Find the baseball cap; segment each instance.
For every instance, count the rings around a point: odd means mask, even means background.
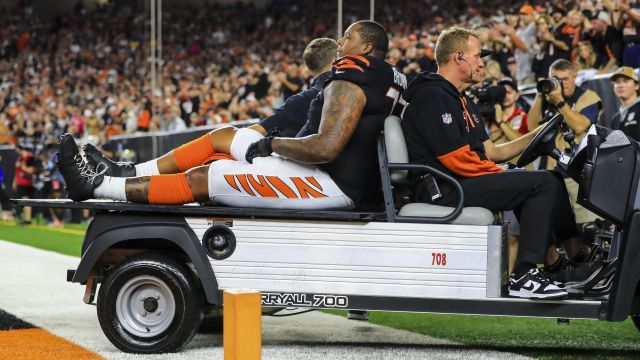
[[[505,77],[498,80],[497,84],[500,85],[510,85],[513,89],[517,91],[518,89],[516,80],[512,79],[514,78],[507,77]]]
[[[520,14],[529,15],[533,13],[534,12],[534,8],[532,6],[528,5],[525,5],[521,7],[519,11]]]
[[[610,77],[611,81],[615,81],[618,78],[622,76],[629,78],[635,81],[635,82],[639,82],[639,80],[638,76],[633,68],[626,66],[624,66],[620,68]]]

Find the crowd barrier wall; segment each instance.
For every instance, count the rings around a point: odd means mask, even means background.
[[[192,128],[178,132],[170,132],[164,131],[131,135],[114,136],[108,141],[107,148],[120,152],[126,149],[131,150],[135,152],[137,162],[144,162],[160,156],[170,151],[174,148],[187,142],[195,139],[214,129],[230,125],[237,127],[246,127],[258,122],[258,119],[252,119],[209,126],[203,126]]]

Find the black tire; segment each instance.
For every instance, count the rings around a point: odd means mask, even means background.
[[[120,350],[130,353],[162,353],[179,351],[192,339],[199,327],[201,316],[201,295],[193,274],[185,265],[170,257],[159,253],[143,253],[129,258],[116,266],[108,275],[105,282],[101,285],[97,303],[97,312],[100,325],[107,338]]]
[[[212,309],[203,313],[203,317],[198,330],[198,333],[208,334],[215,333],[221,333],[223,330],[223,318],[222,309]]]

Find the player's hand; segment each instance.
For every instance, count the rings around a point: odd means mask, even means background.
[[[273,151],[272,146],[273,136],[268,136],[250,144],[245,155],[246,162],[253,163],[254,157],[263,157],[270,156]]]

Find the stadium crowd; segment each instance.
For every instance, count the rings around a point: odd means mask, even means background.
[[[79,2],[72,12],[49,17],[37,15],[28,1],[0,14],[0,144],[16,144],[23,150],[18,173],[31,179],[29,187],[40,181],[50,182],[50,189],[59,189],[49,147],[61,133],[68,132],[81,141],[104,143],[110,136],[160,130],[179,130],[200,125],[209,125],[267,116],[289,96],[307,87],[311,76],[300,63],[302,49],[313,38],[323,36],[335,37],[336,1],[305,1],[275,0],[263,9],[241,3],[230,5],[206,4],[201,7],[166,8],[163,12],[162,94],[152,94],[150,84],[149,13],[126,6],[115,7],[112,3],[87,10]],[[387,59],[410,78],[421,71],[435,71],[434,47],[439,33],[453,24],[478,30],[483,46],[495,52],[486,64],[487,81],[496,83],[507,76],[512,87],[534,84],[538,78],[546,77],[551,63],[558,59],[566,59],[578,65],[582,78],[613,71],[624,65],[638,68],[640,63],[640,3],[635,0],[534,1],[509,3],[495,0],[413,1],[376,1],[376,19],[389,30],[391,48]],[[369,0],[345,2],[344,24],[368,17]]]

